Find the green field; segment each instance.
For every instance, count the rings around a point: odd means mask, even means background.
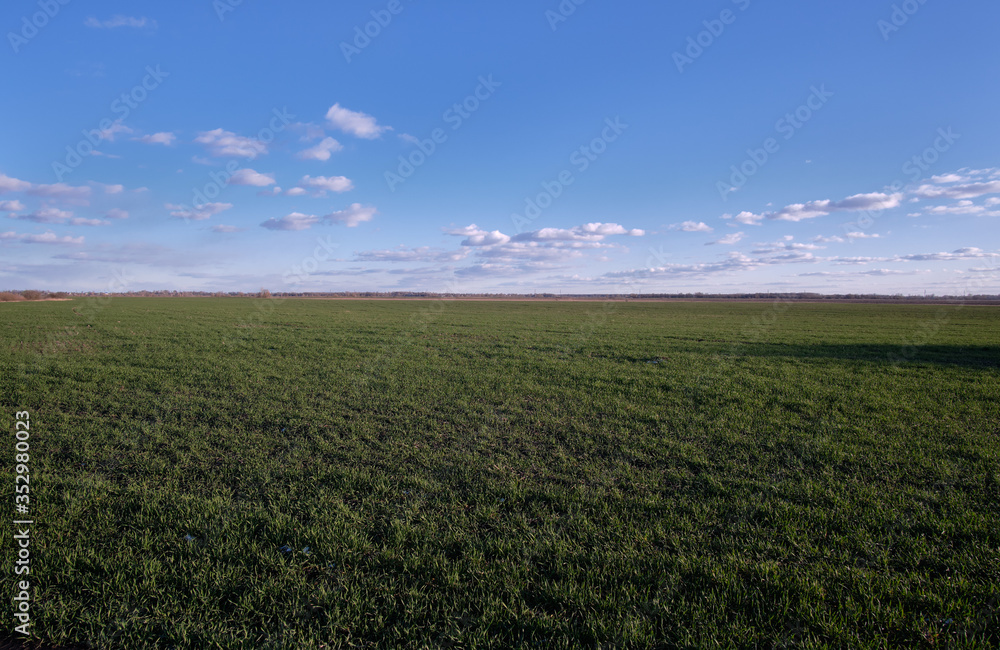
[[[86,301],[0,304],[0,412],[8,447],[2,467],[5,503],[14,504],[14,411],[31,412],[32,631],[37,641],[105,648],[462,648],[999,647],[1000,639],[1000,310],[988,307],[833,304],[370,301],[116,298],[96,305]],[[3,533],[4,628],[13,639],[14,542]]]

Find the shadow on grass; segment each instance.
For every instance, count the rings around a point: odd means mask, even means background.
[[[723,356],[740,357],[789,358],[808,360],[828,359],[865,362],[904,367],[910,365],[931,364],[947,366],[957,366],[980,369],[1000,368],[1000,346],[977,346],[933,345],[913,346],[877,344],[792,344],[750,343],[733,346],[720,352]]]
[[[883,365],[905,367],[909,365],[934,364],[946,366],[959,366],[980,369],[1000,368],[1000,346],[976,346],[936,345],[910,346],[879,344],[802,344],[731,342],[715,339],[682,348],[681,352],[732,360],[751,358],[858,361]],[[582,353],[592,359],[601,359],[621,363],[669,364],[673,356],[669,350],[663,356],[640,356],[591,353]],[[701,345],[710,345],[711,349],[706,349]]]
[[[50,645],[33,640],[20,639],[16,639],[0,634],[0,650],[85,650],[84,646],[71,645],[69,646],[56,646]]]

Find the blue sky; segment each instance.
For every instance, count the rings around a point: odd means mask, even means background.
[[[204,0],[178,3],[36,0],[5,3],[0,14],[7,95],[0,134],[0,288],[67,290],[198,290],[560,292],[788,291],[922,293],[1000,293],[1000,130],[997,125],[1000,5],[985,0],[815,3],[728,0],[694,3],[611,3],[600,0],[482,3],[401,0],[349,3]]]

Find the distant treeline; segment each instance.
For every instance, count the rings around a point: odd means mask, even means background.
[[[31,300],[60,299],[69,298],[71,294],[64,292],[51,292],[35,290],[23,290],[19,291],[4,291],[0,292],[0,302],[11,302]],[[76,294],[81,296],[86,294]]]
[[[447,293],[394,291],[390,292],[272,292],[266,289],[255,292],[161,291],[99,292],[51,292],[36,290],[16,290],[0,292],[0,302],[98,296],[127,297],[226,297],[249,298],[324,298],[329,299],[348,298],[393,299],[466,299],[585,300],[736,300],[773,301],[777,300],[796,301],[885,301],[902,302],[955,301],[1000,302],[1000,295],[982,294],[954,296],[945,295],[863,294],[858,293],[838,294],[824,294],[809,292],[777,293],[739,293],[717,294],[697,292],[693,293],[646,293],[618,294],[596,293],[584,294],[530,293],[525,294],[503,293]]]

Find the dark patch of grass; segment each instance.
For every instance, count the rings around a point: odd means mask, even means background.
[[[19,305],[0,327],[0,406],[7,425],[16,409],[32,411],[32,494],[36,520],[34,630],[45,642],[121,648],[200,647],[293,648],[346,647],[996,647],[1000,640],[1000,411],[999,320],[994,308],[846,305],[282,301],[117,298],[87,321],[73,315],[74,302]],[[4,499],[12,499],[11,463],[6,463]],[[13,576],[13,556],[4,553],[3,580]]]

